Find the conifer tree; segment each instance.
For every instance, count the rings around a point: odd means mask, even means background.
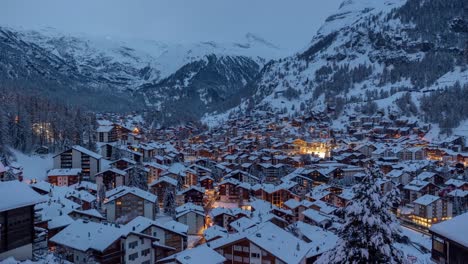
[[[403,253],[394,246],[395,239],[399,234],[399,226],[395,217],[391,211],[392,204],[397,201],[397,192],[392,191],[387,195],[382,195],[377,179],[379,174],[377,169],[372,169],[360,184],[356,185],[354,189],[356,196],[344,210],[344,223],[338,234],[339,239],[335,247],[331,250],[325,253],[317,261],[318,264],[332,263],[404,263]]]

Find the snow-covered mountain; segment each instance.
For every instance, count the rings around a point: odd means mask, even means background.
[[[174,81],[180,75],[173,75],[188,65],[214,62],[210,58],[216,57],[220,65],[210,70],[221,70],[220,74],[228,74],[219,85],[221,90],[230,89],[239,90],[243,84],[254,76],[266,61],[280,57],[284,53],[281,49],[257,36],[250,33],[237,43],[226,43],[204,42],[191,44],[167,43],[151,40],[128,40],[105,37],[94,37],[82,35],[67,35],[50,28],[39,30],[24,30],[0,27],[0,78],[5,81],[21,81],[36,86],[38,82],[48,84],[34,90],[47,90],[47,93],[54,93],[58,90],[72,90],[83,95],[94,93],[117,95],[134,102],[129,105],[149,106],[160,105],[165,102],[156,98],[165,98],[164,91],[157,87],[168,85],[158,83],[168,78]],[[206,98],[207,91],[201,91],[202,95],[196,97],[208,102],[214,98]],[[180,90],[174,89],[171,99],[184,96],[176,94]],[[188,84],[190,79],[185,76],[183,81]],[[144,95],[138,91],[144,86]],[[230,62],[235,69],[230,71]],[[208,87],[216,92],[217,87]],[[238,72],[243,76],[234,76]],[[55,89],[49,90],[50,85]],[[245,65],[246,69],[239,69]],[[236,79],[235,83],[229,82]]]
[[[293,56],[267,64],[253,86],[252,99],[245,99],[243,104],[232,112],[255,106],[259,109],[291,114],[306,110],[335,110],[337,119],[353,113],[375,113],[379,111],[388,115],[395,113],[411,116],[417,115],[420,119],[440,124],[449,119],[443,126],[454,127],[468,115],[460,112],[468,99],[458,95],[468,91],[468,73],[467,68],[468,46],[468,23],[464,9],[465,0],[384,0],[380,1],[366,0],[345,0],[335,15],[328,17],[308,47]],[[450,88],[442,93],[448,98],[456,98],[444,106],[441,102],[438,108],[428,103],[437,98],[436,90]]]

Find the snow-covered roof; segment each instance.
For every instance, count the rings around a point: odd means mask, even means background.
[[[331,221],[331,218],[328,216],[317,211],[313,209],[308,209],[302,212],[302,214],[306,217],[312,220],[317,223],[321,223],[327,221]]]
[[[299,237],[305,237],[311,242],[307,243],[311,246],[311,250],[308,252],[307,257],[310,257],[318,255],[331,249],[335,246],[338,239],[338,236],[331,232],[324,229],[320,227],[307,224],[301,221],[299,221],[291,225],[290,224],[291,229],[296,229]]]
[[[82,169],[78,168],[71,168],[67,169],[52,169],[47,172],[47,176],[76,176],[82,172]]]
[[[227,260],[224,257],[214,250],[205,245],[202,245],[197,247],[190,249],[185,250],[160,260],[160,261],[175,260],[179,263],[184,264],[200,263],[209,264],[220,264]]]
[[[163,176],[158,179],[153,181],[150,185],[151,187],[159,183],[164,182],[168,183],[174,186],[177,186],[178,183],[177,180],[174,179],[168,176]]]
[[[204,230],[203,235],[206,241],[207,239],[207,241],[220,237],[226,237],[228,234],[228,232],[225,228],[218,225],[214,225]]]
[[[196,205],[192,203],[186,203],[176,208],[176,218],[178,218],[188,213],[192,212],[196,214],[200,215],[204,217],[205,215],[203,207]]]
[[[7,181],[3,182],[0,182],[0,191],[1,197],[0,208],[0,212],[22,207],[29,206],[46,201],[46,198],[42,196],[36,192],[27,185],[18,181]]]
[[[53,229],[60,228],[67,226],[73,223],[75,221],[70,216],[65,214],[66,215],[63,215],[55,217],[48,221],[48,228],[49,230]]]
[[[85,201],[90,203],[96,201],[96,196],[95,196],[84,190],[71,190],[66,196],[66,198],[72,197],[80,200]]]
[[[413,202],[413,203],[426,206],[436,201],[441,198],[439,196],[429,195],[431,194],[427,194],[420,197],[414,201]]]
[[[128,194],[132,194],[137,196],[150,202],[155,203],[157,199],[157,196],[149,192],[140,189],[135,187],[121,186],[120,186],[118,190],[114,192],[109,192],[105,195],[112,194],[108,196],[108,201],[107,199],[106,204],[116,199]]]
[[[78,220],[69,225],[49,240],[52,242],[71,248],[84,252],[90,249],[102,252],[108,248],[113,243],[120,238],[122,234],[122,230],[114,225],[110,224],[97,223],[88,221]]]
[[[110,132],[114,127],[115,126],[109,125],[101,125],[95,130],[98,132]]]
[[[436,224],[435,224],[430,227],[430,231],[435,233],[441,236],[443,236],[464,246],[468,248],[468,212],[463,214],[455,217],[449,220]]]
[[[77,145],[76,145],[72,147],[73,149],[85,154],[96,159],[100,159],[103,158],[102,156],[96,153],[81,146]]]
[[[83,210],[78,210],[76,209],[71,212],[71,213],[76,212],[76,213],[85,215],[97,218],[104,219],[106,218],[104,217],[95,209]]]
[[[282,229],[274,224],[270,222],[266,222],[256,231],[252,233],[247,238],[253,243],[265,250],[286,263],[299,263],[305,258],[307,253],[310,249],[310,245],[301,240],[300,240],[290,233]]]
[[[98,184],[87,181],[81,181],[81,182],[71,185],[70,187],[77,189],[87,189],[95,191],[97,191],[97,185]]]
[[[468,184],[466,181],[464,181],[456,179],[450,179],[445,182],[445,185],[452,185],[458,188],[462,187],[463,185]]]

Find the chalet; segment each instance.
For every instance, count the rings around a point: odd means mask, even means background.
[[[260,172],[261,171],[266,178],[267,183],[268,182],[276,182],[280,180],[281,176],[285,174],[286,170],[286,165],[281,163],[274,165],[270,163],[261,163],[257,165]]]
[[[0,262],[12,256],[17,260],[23,260],[32,259],[33,254],[34,228],[34,205],[46,201],[44,197],[40,195],[26,185],[17,181],[9,181],[5,182],[0,182],[0,192],[2,196],[2,201],[0,205]]]
[[[431,259],[437,263],[440,264],[465,263],[468,258],[468,230],[465,225],[468,221],[468,212],[451,219],[431,226],[429,230],[432,236],[432,244]]]
[[[115,168],[110,167],[112,168],[110,168],[95,175],[96,184],[99,186],[104,186],[106,190],[110,190],[115,188],[121,186],[128,184],[129,181],[127,172],[116,168]]]
[[[131,228],[132,231],[144,234],[158,238],[158,243],[153,245],[157,246],[156,253],[156,259],[160,259],[167,256],[172,253],[179,252],[187,248],[187,236],[188,226],[178,222],[172,220],[166,222],[154,221],[145,217],[140,216],[135,218],[124,226],[127,228]]]
[[[101,164],[102,156],[87,149],[83,147],[76,145],[69,149],[58,154],[53,157],[54,163],[54,169],[73,169],[71,168],[81,169],[82,176],[89,177],[94,182],[94,177],[97,173],[101,171]]]
[[[304,218],[302,213],[313,205],[313,202],[311,202],[307,200],[303,200],[299,201],[294,199],[287,200],[284,204],[285,209],[288,209],[292,211],[294,215],[294,222],[299,221],[303,221]]]
[[[106,220],[106,218],[101,215],[96,209],[82,210],[75,209],[68,213],[68,215],[74,220],[78,220],[78,219],[90,221],[95,222],[101,222]]]
[[[280,218],[281,222],[287,223],[291,222],[294,217],[294,215],[292,211],[288,209],[278,207],[265,200],[256,199],[251,202],[250,203],[251,210],[253,214],[254,215],[259,216],[257,215],[262,214],[261,218],[262,218],[264,222],[266,220],[264,214],[269,215],[276,216]]]
[[[188,230],[187,235],[202,235],[204,230],[206,229],[205,216],[203,207],[196,205],[192,203],[187,203],[183,205],[176,208],[176,221],[177,221],[188,226]]]
[[[421,160],[425,159],[425,156],[424,149],[420,147],[413,147],[411,148],[406,148],[401,150],[397,152],[397,156],[399,159],[404,161],[409,160]]]
[[[155,162],[148,162],[144,163],[144,165],[145,168],[149,169],[149,178],[148,176],[149,183],[150,183],[158,179],[159,179],[160,175],[165,171],[168,170],[168,167]]]
[[[323,213],[313,209],[308,209],[302,212],[302,213],[305,224],[306,223],[324,228],[331,226],[331,225],[333,221],[331,217]]]
[[[227,178],[229,179],[224,180],[218,184],[220,200],[224,202],[234,202],[238,201],[239,197],[239,190],[240,189],[236,188],[240,183],[240,182],[234,179]]]
[[[201,187],[195,186],[190,186],[190,187],[186,189],[179,192],[178,195],[179,195],[183,196],[183,200],[185,204],[190,202],[196,205],[203,206],[204,203],[205,189]]]
[[[55,245],[50,250],[54,252],[65,254],[67,260],[74,263],[88,263],[92,261],[97,261],[100,263],[122,263],[123,253],[121,249],[121,240],[120,240],[122,233],[120,229],[113,225],[112,225],[79,220],[74,222],[61,231],[49,240]]]
[[[77,183],[80,181],[81,173],[82,169],[52,169],[47,172],[47,176],[48,182],[56,186],[69,186]]]
[[[199,176],[197,177],[211,176],[212,174],[212,173],[211,169],[207,168],[197,164],[193,164],[188,167],[188,168],[196,172],[194,173]]]
[[[203,235],[204,240],[207,242],[220,238],[222,238],[228,236],[228,232],[227,229],[218,225],[214,225],[204,230]]]
[[[201,187],[202,187],[206,190],[213,190],[214,188],[214,179],[210,176],[204,176],[199,179],[199,180]]]
[[[410,203],[417,199],[418,198],[426,194],[430,194],[435,195],[437,190],[440,190],[437,186],[432,183],[425,181],[415,179],[403,187],[403,202]]]
[[[413,201],[414,207],[414,212],[411,218],[414,223],[423,227],[427,228],[434,224],[452,218],[452,204],[441,198],[437,196],[426,194]]]
[[[81,182],[71,185],[70,187],[78,191],[85,191],[93,195],[96,195],[97,193],[97,184],[87,181],[81,181]]]
[[[96,204],[97,200],[96,196],[84,190],[74,190],[70,192],[68,192],[64,197],[80,205],[82,210],[88,210],[94,208],[95,204]]]
[[[276,206],[281,207],[283,206],[283,203],[292,198],[294,198],[294,194],[289,190],[298,184],[292,181],[288,181],[282,183],[278,185],[268,184],[257,184],[251,187],[254,192],[256,197],[269,202]]]
[[[309,245],[311,248],[307,255],[307,263],[314,263],[323,253],[333,249],[336,245],[338,238],[335,234],[320,227],[304,223],[304,222],[299,221],[287,227],[290,230],[296,230],[297,236]]]
[[[239,170],[234,170],[227,174],[222,178],[227,179],[234,179],[240,182],[244,182],[253,184],[258,183],[260,182],[259,178],[247,172]]]
[[[162,206],[164,199],[165,196],[167,192],[173,192],[174,196],[176,191],[177,185],[177,180],[174,179],[167,176],[162,176],[157,180],[153,181],[149,186],[151,193],[155,194],[157,196],[159,205]]]
[[[444,183],[445,185],[446,186],[452,189],[459,189],[464,191],[468,191],[468,182],[461,180],[453,179],[449,179]]]
[[[307,255],[310,249],[309,245],[303,241],[295,237],[290,233],[269,222],[257,226],[255,231],[237,233],[224,238],[217,239],[210,242],[210,247],[214,249],[226,258],[228,263],[284,263],[293,264],[306,263]]]
[[[157,201],[157,197],[150,193],[134,187],[121,186],[111,190],[106,193],[107,201],[106,199],[105,204],[107,215],[107,220],[110,222],[114,222],[127,223],[137,216],[143,216],[154,220],[156,213]]]
[[[399,185],[400,184],[404,185],[408,184],[410,180],[410,174],[402,170],[398,170],[394,169],[395,170],[392,170],[385,175],[385,177],[391,180],[395,185]]]
[[[426,171],[422,172],[415,177],[415,179],[425,181],[430,182],[438,186],[443,185],[445,180],[443,177],[436,173],[432,172],[431,172]]]
[[[106,120],[98,120],[98,124],[99,124],[98,128],[96,130],[97,141],[100,142],[116,142],[120,140],[122,140],[126,141],[128,136],[127,135],[132,132],[130,129],[120,125],[116,124],[113,123]]]
[[[136,161],[126,158],[120,158],[114,161],[109,164],[110,166],[116,168],[120,170],[124,170],[132,166],[134,166],[138,163]]]

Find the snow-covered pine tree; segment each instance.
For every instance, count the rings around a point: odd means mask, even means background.
[[[404,256],[402,252],[394,246],[394,239],[399,233],[399,226],[395,217],[390,211],[391,205],[397,199],[396,192],[384,196],[381,192],[377,179],[379,174],[377,169],[371,169],[361,183],[354,187],[355,197],[344,210],[344,223],[338,234],[339,239],[335,247],[331,250],[323,254],[316,262],[320,264],[339,263],[404,263]]]
[[[163,205],[165,214],[174,218],[176,213],[175,190],[172,188],[166,188],[164,194]]]
[[[99,201],[98,205],[99,209],[102,209],[104,201],[106,198],[106,189],[104,184],[100,184],[102,185],[99,185],[98,192],[98,201]]]
[[[143,190],[147,191],[148,189],[148,182],[147,184],[148,179],[148,175],[144,168],[141,164],[137,164],[137,165],[133,167],[128,170],[129,174],[129,181],[128,186],[132,187],[136,187]]]

